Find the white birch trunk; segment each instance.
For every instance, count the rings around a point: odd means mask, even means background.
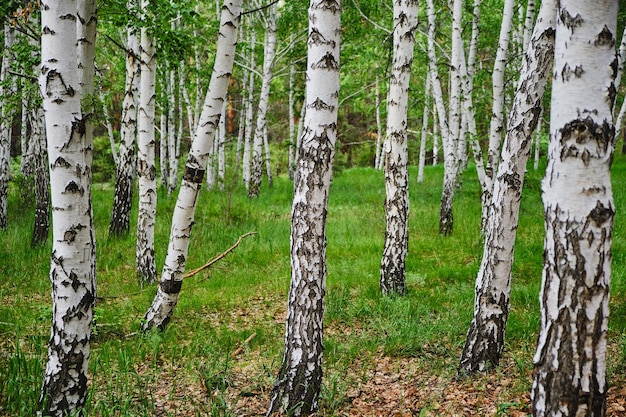
[[[538,123],[534,137],[534,160],[533,168],[536,172],[539,168],[540,154],[540,146],[542,129],[542,125],[543,109],[540,115]]]
[[[91,202],[91,151],[94,144],[87,142],[85,121],[81,111],[81,88],[78,68],[77,1],[67,1],[42,2],[42,61],[40,82],[43,98],[50,163],[53,239],[50,273],[53,308],[51,332],[45,376],[42,387],[41,404],[43,416],[63,416],[79,412],[85,404],[87,389],[87,369],[90,350],[91,325],[95,295],[95,248]]]
[[[266,173],[268,180],[268,186],[271,188],[273,185],[273,177],[271,169],[271,158],[268,137],[268,132],[267,123],[266,123],[263,130],[263,142],[265,159]]]
[[[167,128],[168,164],[168,194],[170,194],[176,190],[178,173],[177,142],[178,139],[176,121],[176,107],[177,101],[175,93],[175,86],[176,79],[175,74],[175,70],[169,69],[168,104]]]
[[[289,88],[288,100],[289,134],[289,143],[288,166],[288,174],[290,179],[293,180],[294,176],[295,166],[295,117],[294,107],[295,103],[294,97],[295,63],[290,63]],[[293,42],[293,34],[291,37],[291,42]]]
[[[436,58],[434,38],[435,34],[435,13],[433,0],[427,0],[428,28],[428,43],[429,71],[431,75],[434,101],[436,106],[441,134],[441,139],[444,150],[444,170],[443,187],[440,210],[440,215],[439,230],[440,234],[446,236],[452,233],[453,227],[453,215],[452,206],[456,176],[458,159],[455,147],[451,138],[443,97],[442,88],[436,64],[437,60]]]
[[[137,115],[138,111],[138,96],[140,73],[140,67],[138,58],[139,47],[135,29],[128,27],[127,32],[126,71],[124,97],[122,105],[119,152],[119,162],[117,166],[114,199],[109,227],[109,235],[117,236],[128,235],[130,228],[130,219],[132,204],[133,186],[136,170]],[[134,0],[128,2],[128,8],[134,7]]]
[[[218,139],[216,142],[217,148],[216,147],[217,173],[216,177],[217,179],[218,189],[223,192],[225,184],[225,147],[227,139],[226,133],[227,131],[226,121],[227,113],[227,103],[226,100],[222,108],[222,113],[219,120]]]
[[[326,271],[326,236],[325,231],[328,199],[337,131],[337,119],[339,90],[340,24],[341,6],[338,0],[312,0],[309,9],[309,26],[306,100],[307,106],[305,126],[294,186],[291,229],[291,281],[285,339],[285,348],[281,368],[271,395],[268,415],[277,412],[288,413],[295,416],[307,415],[317,410],[322,377],[323,333],[323,320]]]
[[[605,416],[607,397],[606,367],[612,232],[615,212],[610,177],[615,135],[612,114],[615,90],[613,85],[618,1],[595,1],[573,0],[560,3],[556,29],[554,70],[551,113],[551,133],[546,174],[542,184],[546,231],[540,304],[541,326],[535,355],[531,401],[534,416]]]
[[[264,143],[264,135],[267,122],[267,114],[274,61],[276,53],[276,33],[277,5],[275,2],[269,10],[267,17],[264,47],[264,52],[263,75],[256,120],[252,150],[251,173],[250,181],[248,189],[248,197],[258,197],[262,180],[263,157]]]
[[[432,165],[435,166],[438,164],[439,144],[440,139],[439,132],[439,124],[436,105],[433,99],[432,117],[433,116],[432,132],[433,142],[433,161]],[[433,75],[431,74],[429,69],[428,75],[431,79],[431,85],[432,83]]]
[[[169,185],[168,140],[168,119],[167,110],[160,106],[159,129],[159,155],[161,183],[165,190],[169,190]]]
[[[375,147],[375,169],[382,169],[382,152],[383,146],[381,117],[380,106],[381,108],[380,91],[379,79],[377,75],[376,79],[375,90],[376,123],[377,129],[377,133]]]
[[[184,173],[172,219],[172,225],[169,244],[158,290],[150,308],[145,315],[141,330],[145,331],[156,327],[162,330],[170,320],[181,290],[198,195],[201,189],[209,155],[213,147],[217,127],[226,97],[233,66],[241,8],[243,0],[225,0],[222,10],[215,62],[207,94],[187,159]]]
[[[510,306],[510,285],[513,256],[523,182],[532,142],[533,133],[540,117],[542,100],[552,64],[554,49],[554,36],[557,5],[555,0],[544,0],[524,61],[512,109],[510,113],[507,132],[501,158],[493,188],[493,196],[489,206],[489,217],[487,225],[482,261],[476,280],[474,308],[474,316],[469,328],[459,367],[459,373],[472,373],[486,370],[491,366],[498,366],[504,347],[505,330]]]
[[[141,70],[138,115],[138,144],[137,169],[139,197],[137,229],[136,262],[137,275],[141,281],[149,283],[155,282],[157,278],[154,248],[154,236],[157,198],[156,185],[155,144],[155,109],[156,95],[155,91],[156,75],[156,54],[153,35],[149,33],[148,28],[144,27],[141,30]],[[149,6],[149,0],[142,0],[142,9],[144,13],[144,18],[147,19],[147,10]]]
[[[504,73],[507,60],[507,52],[509,47],[509,43],[514,11],[515,0],[505,0],[503,8],[502,22],[492,76],[493,103],[490,124],[489,143],[487,160],[486,173],[489,179],[489,194],[493,185],[493,180],[499,161],[500,151],[502,139],[502,133],[505,129],[504,122],[504,104],[505,100],[504,81]],[[489,196],[485,201],[491,200]]]
[[[417,25],[418,2],[414,0],[394,0],[393,60],[389,84],[387,127],[383,153],[385,160],[385,178],[386,198],[385,202],[386,224],[385,240],[380,269],[380,286],[382,294],[404,294],[406,290],[405,269],[406,257],[408,252],[409,212],[408,177],[408,150],[407,127],[408,95],[415,40],[414,35]]]
[[[31,241],[31,248],[46,243],[49,235],[50,221],[50,174],[48,166],[48,159],[46,139],[44,112],[42,106],[36,106],[27,113],[30,120],[31,132],[30,130],[29,152],[32,164],[35,186],[35,208],[33,234]]]
[[[417,183],[423,183],[426,155],[426,148],[428,132],[429,114],[431,103],[430,104],[431,88],[431,81],[430,74],[427,74],[425,85],[423,118],[422,123],[418,168],[418,172]]]
[[[12,94],[6,86],[9,78],[8,76],[12,63],[11,49],[15,38],[11,25],[8,22],[4,24],[4,48],[2,56],[2,64],[0,68],[0,230],[6,230],[8,226],[7,218],[8,196],[8,187],[10,172],[10,157],[11,139],[13,112],[10,110],[11,104],[7,103]]]
[[[245,110],[246,114],[245,123],[246,128],[244,138],[243,171],[243,180],[248,191],[250,189],[252,141],[253,127],[253,110],[254,88],[254,82],[255,78],[253,69],[249,71],[248,94],[245,103]],[[255,67],[255,57],[254,48],[256,41],[256,31],[251,29],[249,44],[250,44],[250,58],[249,62],[252,69]]]
[[[523,50],[525,54],[527,50],[529,45],[532,32],[535,25],[534,20],[535,22],[535,10],[536,6],[535,4],[535,0],[528,0],[526,10],[524,23],[523,40]]]

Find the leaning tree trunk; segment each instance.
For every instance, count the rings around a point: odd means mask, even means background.
[[[40,82],[43,97],[50,164],[53,237],[50,274],[53,306],[51,333],[48,350],[48,358],[41,396],[42,413],[46,416],[62,416],[79,413],[85,403],[87,391],[87,369],[90,350],[90,340],[95,292],[93,223],[91,205],[91,152],[93,144],[87,142],[85,135],[85,120],[81,114],[80,92],[77,58],[77,1],[67,0],[42,2],[42,62]]]
[[[226,0],[222,9],[215,64],[204,104],[187,159],[184,173],[173,215],[170,240],[158,290],[150,308],[146,313],[142,327],[143,332],[155,327],[163,330],[171,318],[181,290],[198,195],[201,189],[208,159],[213,147],[217,127],[225,100],[233,67],[241,9],[243,0]]]
[[[275,2],[270,9],[267,17],[264,47],[264,52],[263,75],[260,94],[252,149],[251,174],[248,190],[248,197],[258,197],[262,180],[264,138],[267,122],[267,114],[272,76],[273,66],[276,53],[276,8],[277,6]]]
[[[122,105],[119,153],[116,176],[114,199],[109,227],[109,235],[120,236],[128,234],[130,229],[130,220],[133,192],[133,183],[136,171],[136,148],[138,91],[139,87],[140,69],[138,58],[139,49],[137,36],[135,28],[129,28],[127,37],[128,41],[126,53],[126,75],[124,99]],[[133,6],[134,0],[128,1],[129,7]]]
[[[508,122],[508,129],[493,189],[493,196],[490,205],[482,262],[476,279],[474,315],[468,331],[458,370],[461,374],[487,370],[489,366],[498,366],[504,347],[505,332],[510,304],[510,286],[513,255],[523,182],[527,163],[530,155],[533,133],[537,125],[541,111],[542,100],[554,55],[554,36],[557,4],[555,0],[543,0],[540,14],[529,44]]]
[[[394,0],[394,22],[393,43],[394,53],[389,85],[387,127],[387,133],[384,144],[385,174],[386,199],[385,203],[386,223],[385,241],[380,269],[380,286],[382,294],[404,294],[406,290],[405,269],[406,257],[408,252],[409,216],[407,118],[409,87],[415,40],[414,35],[417,25],[418,0]]]
[[[312,0],[309,9],[309,26],[306,99],[307,107],[305,125],[294,183],[291,230],[291,278],[283,360],[276,383],[272,391],[268,413],[286,413],[297,416],[309,414],[317,410],[322,378],[324,295],[326,276],[326,236],[325,232],[328,196],[330,185],[336,138],[339,88],[340,24],[341,8],[339,0]]]
[[[535,355],[531,399],[534,416],[605,416],[607,396],[606,366],[612,233],[615,210],[610,179],[610,169],[613,156],[615,133],[612,118],[615,90],[613,85],[618,2],[614,0],[596,1],[573,0],[560,2],[556,27],[554,72],[551,114],[551,136],[546,173],[542,186],[546,229],[541,297],[541,326]]]
[[[155,144],[155,108],[156,96],[155,92],[156,72],[156,54],[153,35],[146,26],[141,28],[141,70],[138,115],[138,141],[137,172],[139,189],[136,253],[136,268],[138,277],[142,282],[152,283],[157,279],[154,249],[154,236],[157,198],[156,185]],[[142,0],[142,6],[144,25],[147,25],[149,0]]]

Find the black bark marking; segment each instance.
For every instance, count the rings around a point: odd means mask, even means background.
[[[339,70],[339,64],[331,52],[327,52],[317,63],[312,64],[312,69],[322,69]]]
[[[66,186],[64,190],[63,194],[79,194],[82,196],[84,193],[84,188],[73,181],[70,181]]]
[[[204,169],[195,168],[188,166],[186,166],[183,178],[185,181],[198,184],[202,182],[204,177],[205,171]]]
[[[615,212],[612,207],[605,207],[601,201],[597,201],[596,205],[589,215],[591,219],[595,222],[598,227],[602,227],[604,223],[610,220],[614,217]]]
[[[560,15],[560,19],[565,26],[573,33],[576,27],[580,26],[583,22],[584,21],[582,17],[578,14],[574,17],[572,17],[570,13],[565,9],[563,9]]]
[[[577,65],[575,69],[574,70],[574,74],[576,78],[580,78],[584,73],[585,72],[581,65]]]
[[[58,17],[62,20],[69,20],[76,21],[76,16],[68,13],[69,14],[62,15]]]
[[[332,106],[326,103],[318,97],[314,102],[308,105],[307,104],[307,108],[318,110],[318,111],[323,110],[328,110],[332,111],[334,108],[334,106]]]
[[[169,294],[177,294],[181,291],[183,281],[181,280],[164,280],[166,281],[161,281],[160,286],[161,289],[164,293]]]
[[[44,26],[42,30],[42,33],[45,35],[55,35],[56,33],[55,31],[51,29],[47,26]],[[48,7],[47,5],[46,7]]]
[[[605,25],[602,31],[597,35],[595,40],[594,43],[595,46],[603,46],[607,45],[611,47],[615,46],[615,40],[611,31],[608,27],[609,26]]]
[[[561,154],[561,160],[572,157],[584,156],[583,163],[588,164],[591,159],[605,156],[609,146],[612,142],[614,138],[614,126],[609,121],[604,121],[601,125],[596,123],[589,115],[587,118],[574,120],[564,125],[559,131],[560,137],[560,143],[562,147]]]
[[[58,157],[53,163],[51,166],[52,169],[54,169],[58,167],[68,168],[72,166],[71,165],[67,160],[62,157]]]
[[[321,2],[320,2],[318,7],[317,8],[317,9],[324,10],[328,10],[332,12],[334,14],[341,10],[339,3],[335,0],[325,0]]]

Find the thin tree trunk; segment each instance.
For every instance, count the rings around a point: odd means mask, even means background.
[[[264,47],[264,52],[263,75],[257,111],[256,124],[252,149],[251,174],[250,182],[248,190],[248,197],[258,197],[262,180],[263,153],[264,145],[264,135],[267,122],[267,114],[272,76],[273,66],[276,53],[276,34],[277,4],[274,3],[268,13],[267,17]]]
[[[542,127],[543,107],[542,109],[542,113],[540,114],[536,130],[534,137],[534,161],[533,168],[535,171],[539,169],[540,151],[540,145],[541,139]]]
[[[430,104],[431,88],[431,79],[430,74],[427,74],[425,84],[424,101],[424,105],[422,125],[420,144],[419,160],[418,165],[418,173],[417,182],[422,184],[423,180],[426,156],[426,148],[428,132],[428,128],[429,114],[431,103]]]
[[[9,71],[13,61],[10,51],[14,42],[14,32],[10,25],[7,21],[4,25],[4,53],[2,56],[2,64],[0,68],[0,230],[6,230],[8,226],[7,218],[8,196],[8,187],[10,172],[10,157],[11,139],[13,112],[11,109],[12,105],[8,102],[12,94],[7,87]]]
[[[254,77],[255,57],[254,48],[256,41],[256,31],[252,28],[249,35],[250,53],[249,65],[252,70],[249,71],[248,94],[245,103],[245,109],[246,113],[245,124],[246,128],[244,138],[243,171],[243,180],[248,191],[250,190],[251,168],[251,160],[252,146],[251,139],[254,131],[253,126],[253,115],[254,83],[255,75]]]
[[[378,76],[376,77],[375,92],[376,121],[377,130],[376,131],[377,133],[375,147],[375,163],[374,165],[375,169],[382,169],[382,154],[383,146],[382,127],[380,111],[381,104],[380,95],[380,89],[379,80]]]
[[[114,199],[109,227],[109,235],[116,236],[128,235],[130,228],[130,220],[133,192],[133,183],[136,171],[136,153],[138,98],[140,67],[138,60],[139,48],[135,29],[128,27],[127,32],[126,71],[125,89],[122,107],[119,152],[119,162],[117,166]],[[129,0],[128,8],[134,7],[134,0]]]
[[[386,198],[385,202],[386,224],[385,240],[380,269],[380,288],[384,295],[406,293],[405,268],[408,245],[409,198],[408,191],[408,154],[407,119],[409,87],[415,40],[414,35],[417,25],[417,14],[418,4],[416,0],[394,0],[393,60],[389,84],[387,130],[384,146]]]
[[[81,91],[88,90],[87,84],[80,85],[77,51],[77,21],[81,18],[91,22],[90,14],[84,12],[87,8],[77,7],[77,2],[69,0],[42,3],[42,74],[40,80],[48,139],[48,151],[50,160],[51,191],[53,226],[53,242],[50,273],[52,288],[53,309],[50,341],[48,347],[48,360],[40,398],[42,414],[48,416],[63,416],[81,412],[86,400],[87,388],[87,371],[90,348],[91,325],[95,295],[95,248],[91,202],[91,152],[93,145],[85,135],[86,121],[81,112]],[[95,7],[95,3],[85,3]]]
[[[309,29],[306,100],[307,107],[304,131],[294,186],[291,229],[291,280],[283,359],[276,383],[272,391],[267,414],[288,413],[295,416],[307,415],[317,410],[322,378],[324,295],[326,276],[326,236],[325,232],[328,196],[329,192],[337,131],[337,119],[339,88],[340,26],[341,5],[337,0],[312,0],[309,9]]]
[[[168,103],[167,128],[168,164],[168,194],[170,194],[176,190],[178,181],[177,179],[178,173],[177,169],[178,165],[177,151],[176,153],[178,136],[176,130],[176,116],[177,104],[175,83],[176,81],[175,70],[171,69],[169,71],[169,79],[168,94],[169,98]]]
[[[158,290],[150,308],[145,315],[141,330],[146,331],[152,328],[164,329],[170,319],[178,300],[182,284],[197,200],[202,184],[209,156],[213,147],[217,127],[225,100],[233,67],[238,28],[243,0],[225,0],[222,10],[215,62],[204,106],[200,115],[195,135],[187,159],[184,173],[173,215],[170,240]]]
[[[490,205],[482,261],[476,281],[474,309],[474,316],[469,328],[460,361],[459,373],[472,373],[486,370],[491,366],[498,366],[504,347],[505,330],[510,306],[510,285],[513,256],[523,182],[532,142],[532,137],[541,113],[541,106],[554,55],[554,36],[557,5],[555,0],[543,0],[539,18],[529,44],[508,123],[508,129],[493,189],[493,196]]]
[[[531,401],[534,416],[605,416],[607,396],[606,367],[612,233],[615,212],[610,177],[615,135],[612,114],[615,92],[613,87],[618,1],[594,1],[574,0],[560,3],[556,28],[555,49],[555,76],[553,80],[551,114],[551,136],[546,173],[542,186],[546,229],[540,306],[541,326],[535,355]]]
[[[161,180],[161,184],[165,190],[169,190],[169,175],[168,136],[168,109],[163,106],[160,106],[159,129],[159,156]]]
[[[43,109],[41,106],[37,106],[29,112],[31,131],[30,147],[32,147],[30,152],[32,161],[35,186],[35,208],[33,233],[31,241],[31,247],[38,246],[47,242],[49,234],[50,222],[50,175],[48,167],[48,158],[46,141],[45,122]]]
[[[152,283],[157,279],[154,249],[154,236],[157,198],[156,185],[155,144],[155,108],[156,96],[155,92],[156,72],[156,55],[153,35],[149,32],[147,27],[142,27],[141,32],[141,72],[138,117],[138,151],[137,170],[139,189],[139,203],[137,227],[136,262],[137,277],[143,282]],[[149,18],[147,11],[150,6],[149,0],[142,0],[142,8],[145,20]],[[143,24],[148,25],[147,20]]]

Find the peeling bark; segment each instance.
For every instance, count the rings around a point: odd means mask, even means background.
[[[304,129],[294,184],[291,231],[291,277],[283,359],[276,383],[273,389],[267,414],[280,413],[298,416],[310,414],[317,409],[322,377],[323,333],[323,319],[326,273],[326,236],[325,231],[328,199],[337,131],[337,112],[339,91],[340,5],[339,0],[312,0],[309,9],[309,29],[306,100],[307,106]]]
[[[48,359],[40,400],[43,415],[50,416],[81,415],[87,392],[87,369],[90,350],[91,323],[95,298],[95,246],[91,205],[91,151],[93,147],[87,136],[86,118],[81,113],[81,93],[88,90],[89,78],[79,77],[77,49],[67,45],[78,45],[77,22],[87,19],[75,1],[42,2],[42,60],[40,86],[42,91],[50,162],[51,194],[53,225],[53,242],[50,273],[53,307],[51,333],[48,349]]]
[[[615,130],[612,122],[616,23],[618,1],[589,2],[577,0],[560,3],[556,28],[554,71],[551,114],[551,133],[546,174],[542,184],[546,231],[541,295],[541,325],[535,357],[531,399],[534,416],[604,416],[606,412],[606,365],[612,232],[615,210],[610,179],[610,169],[614,151]]]

